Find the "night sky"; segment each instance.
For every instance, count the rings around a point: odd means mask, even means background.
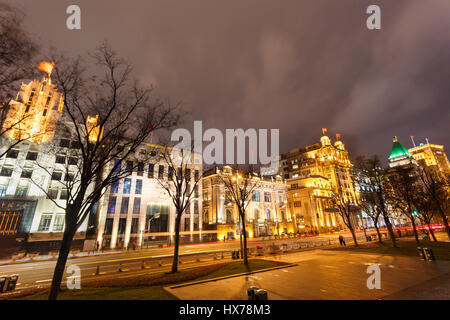
[[[327,127],[330,135],[340,133],[353,158],[360,154],[377,154],[384,160],[389,154],[395,134],[408,149],[413,145],[409,137],[414,134],[417,143],[428,140],[450,147],[449,125],[450,121],[450,0],[389,0],[384,1],[374,0],[291,0],[158,0],[15,0],[10,2],[22,7],[27,15],[24,25],[45,50],[53,46],[68,54],[85,53],[107,39],[116,50],[134,65],[136,77],[145,83],[157,85],[160,96],[168,96],[174,102],[181,100],[192,113],[188,122],[203,120],[203,128],[280,128],[281,152],[319,142],[322,127]],[[66,28],[66,7],[77,3],[82,9],[82,30],[72,32]],[[382,29],[373,31],[366,29],[366,8],[372,4],[380,4]]]

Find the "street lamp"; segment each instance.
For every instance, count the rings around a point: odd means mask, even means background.
[[[151,222],[153,219],[157,219],[160,218],[160,213],[157,213],[149,219],[148,223],[148,227],[147,232],[150,233]]]

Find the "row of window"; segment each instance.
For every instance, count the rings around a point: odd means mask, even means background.
[[[112,214],[116,213],[116,207],[117,197],[115,196],[111,196],[109,197],[107,213]],[[121,202],[120,210],[120,214],[127,214],[128,212],[129,205],[130,201],[130,197],[122,197]],[[135,197],[133,202],[133,206],[132,213],[134,214],[138,214],[140,213],[141,203],[141,198],[137,197]]]
[[[13,172],[13,168],[11,167],[4,166],[0,171],[0,176],[11,177]],[[27,169],[23,169],[21,173],[21,178],[31,178],[33,171],[34,170]]]
[[[153,178],[164,179],[165,167],[166,166],[159,164],[157,172],[155,172],[155,164],[151,163],[148,165],[148,169],[147,174],[148,178]],[[125,161],[125,173],[130,174],[132,173],[134,166],[136,170],[135,171],[138,176],[144,176],[144,168],[145,164],[139,161],[135,167],[133,161]],[[187,180],[189,181],[191,177],[191,169],[188,168],[184,174]],[[120,172],[121,165],[117,159],[114,166],[116,172]],[[168,166],[168,179],[172,179],[173,175],[173,168]],[[200,174],[198,170],[194,170],[194,177],[195,181],[199,181],[199,176]],[[181,176],[181,168],[178,168],[177,176]]]
[[[41,217],[40,223],[38,229],[38,231],[43,232],[49,231],[58,232],[62,232],[64,228],[64,214],[58,214],[54,216],[55,215],[49,214],[43,214]],[[52,230],[50,230],[52,223],[53,218],[54,218]]]
[[[126,179],[123,179],[123,186],[122,193],[125,194],[130,194],[131,190],[132,179],[128,178],[124,178]],[[142,180],[137,179],[135,185],[135,191],[134,193],[139,195],[142,194]],[[119,192],[119,180],[115,180],[111,185],[110,191],[114,194]]]
[[[252,217],[248,215],[246,217],[247,222],[254,218],[255,219],[262,219],[260,220],[266,219],[267,221],[271,221],[271,213],[270,209],[266,209],[265,212],[265,218],[264,216],[264,212],[257,209],[255,209],[254,212],[253,217]],[[229,224],[233,223],[233,215],[231,210],[227,208],[226,212],[225,223]],[[284,221],[286,217],[285,216],[285,211],[281,209],[281,217],[282,221]],[[208,219],[207,214],[207,212],[204,212],[204,219],[205,223]]]
[[[12,149],[7,152],[6,157],[7,158],[11,158],[15,159],[18,157],[19,151],[18,149]],[[26,160],[34,161],[37,160],[38,152],[30,151],[29,151],[26,156]],[[55,163],[64,164],[66,163],[66,156],[61,155],[57,155],[56,158]],[[68,157],[68,164],[71,165],[77,165],[78,161],[79,160],[75,157]]]

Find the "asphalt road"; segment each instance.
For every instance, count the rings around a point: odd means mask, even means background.
[[[254,286],[268,291],[268,300],[312,300],[335,299],[339,300],[368,299],[442,299],[446,300],[450,299],[450,292],[449,285],[450,261],[435,261],[429,262],[423,261],[418,257],[392,256],[374,254],[352,253],[344,251],[321,249],[317,249],[304,252],[290,253],[268,257],[266,259],[283,261],[298,264],[296,266],[215,281],[168,289],[173,294],[181,299],[208,300],[247,300],[247,287]],[[368,273],[368,267],[375,264],[380,267],[380,288],[368,289],[367,282],[372,273]]]
[[[81,273],[81,286],[86,281],[95,278],[107,278],[128,277],[145,273],[155,273],[170,270],[173,254],[173,247],[156,248],[124,252],[109,255],[81,257],[69,259],[66,268],[72,265],[79,266]],[[16,290],[38,287],[45,287],[50,286],[56,260],[16,263],[0,265],[0,275],[19,274]],[[239,240],[206,244],[187,245],[180,247],[180,259],[182,263],[180,269],[209,264],[222,260],[222,252],[225,260],[231,260],[231,250],[240,248]],[[296,244],[296,246],[304,248],[314,246],[329,245],[330,241],[336,245],[338,234],[314,237],[284,240],[250,240],[247,246],[253,249],[257,246],[266,247],[274,243],[279,245],[283,243]],[[351,237],[346,235],[347,243],[351,243]],[[358,238],[362,239],[364,235],[359,233]],[[72,275],[66,273],[63,282],[67,277]],[[99,274],[95,273],[99,266]]]

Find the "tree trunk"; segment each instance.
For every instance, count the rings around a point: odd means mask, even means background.
[[[243,251],[244,255],[244,263],[247,267],[248,266],[248,262],[247,245],[247,237],[245,225],[245,217],[241,217],[242,222],[242,226],[244,242],[244,247]]]
[[[430,225],[431,224],[427,222],[426,224],[431,235],[433,239],[433,241],[437,242],[437,240],[433,231]]]
[[[411,215],[410,219],[412,223],[414,235],[415,237],[415,241],[416,239],[417,244],[421,244],[420,243],[418,236],[417,230],[416,228],[415,219],[413,215]]]
[[[172,268],[171,272],[175,274],[178,270],[178,266],[179,246],[179,234],[180,230],[181,214],[177,214],[176,220],[175,223],[175,241],[174,254]]]
[[[449,223],[444,211],[442,209],[440,205],[438,206],[439,210],[438,211],[443,221],[443,223],[445,227],[449,241],[450,239],[450,228]]]
[[[239,215],[239,220],[240,236],[239,234],[240,242],[240,249],[241,251],[240,256],[242,260],[244,256],[243,249],[243,238],[242,234],[243,230],[242,225],[242,219],[240,213]]]
[[[374,220],[374,226],[375,226],[378,238],[378,241],[381,243],[383,243],[381,234],[379,230],[378,224],[377,220],[376,223]]]
[[[350,230],[352,234],[353,239],[356,247],[357,245],[358,247],[358,244],[355,232],[353,226],[352,227],[350,223]]]
[[[395,248],[397,248],[396,240],[391,223],[388,217],[383,214],[383,218],[385,222],[386,228],[387,228],[393,244],[394,249]]]
[[[72,241],[75,231],[68,230],[76,227],[66,228],[66,230],[64,233],[61,245],[57,262],[54,271],[50,292],[48,300],[56,300],[58,294],[60,290],[62,279],[64,275],[65,268],[67,260],[69,254]]]

